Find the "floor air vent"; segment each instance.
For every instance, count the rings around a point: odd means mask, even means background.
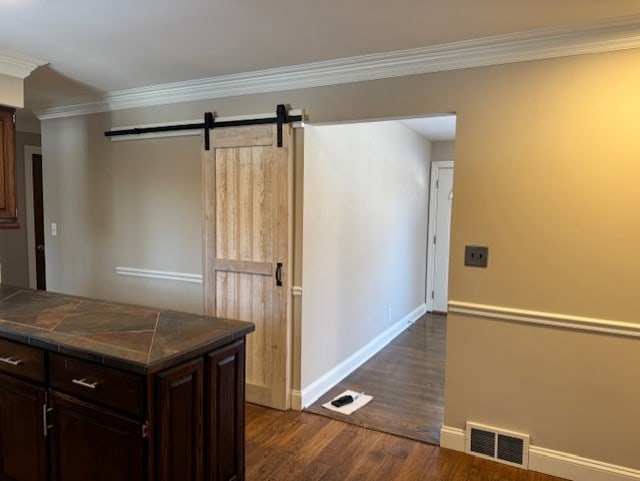
[[[528,456],[529,436],[524,434],[512,432],[501,429],[474,423],[468,422],[466,431],[466,451],[471,454],[527,469],[528,467]]]

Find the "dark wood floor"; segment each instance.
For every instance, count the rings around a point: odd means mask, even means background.
[[[386,433],[371,430],[314,414],[294,411],[282,412],[254,405],[248,404],[246,412],[246,481],[253,481],[490,481],[562,481],[558,478],[481,459],[462,453]]]
[[[387,346],[318,400],[307,411],[361,426],[418,440],[439,445],[439,432],[443,422],[445,354],[446,336],[446,316],[442,315],[425,314]],[[374,399],[363,408],[348,416],[325,409],[322,405],[347,389],[372,395]]]

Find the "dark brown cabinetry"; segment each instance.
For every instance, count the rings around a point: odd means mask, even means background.
[[[205,400],[210,409],[205,423],[207,440],[206,444],[208,451],[205,481],[240,481],[244,479],[244,443],[245,437],[244,433],[245,349],[244,341],[239,341],[209,354],[206,359],[206,373]]]
[[[46,403],[44,352],[35,348],[0,339],[0,479],[4,480],[45,481],[47,476],[47,451],[43,411]]]
[[[49,404],[50,414],[47,418],[50,425],[49,432],[51,456],[51,481],[144,481],[144,442],[139,421],[109,411],[60,393],[52,392],[49,396]]]
[[[15,151],[16,153],[15,138],[14,108],[0,107],[0,228],[7,227],[17,227],[16,179]]]
[[[27,481],[243,481],[244,474],[244,338],[150,374],[140,374],[14,342],[0,339],[0,480]]]
[[[44,481],[47,475],[46,468],[47,464],[46,441],[44,434],[43,409],[45,402],[45,387],[38,386],[4,375],[0,375],[0,479],[5,480],[36,481]]]
[[[159,374],[156,381],[157,423],[158,430],[156,441],[158,464],[157,481],[171,481],[179,479],[186,479],[194,481],[202,481],[203,468],[203,359],[198,359]]]

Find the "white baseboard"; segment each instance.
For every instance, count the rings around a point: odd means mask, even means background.
[[[365,346],[338,365],[304,388],[300,391],[292,391],[292,404],[294,407],[298,401],[299,409],[303,409],[312,404],[321,396],[359,367],[388,344],[396,337],[405,330],[426,312],[426,304],[422,304],[398,322],[382,333]]]
[[[548,449],[530,446],[529,467],[532,470],[577,481],[617,481],[640,480],[640,470],[623,467],[585,458],[578,456]]]
[[[640,480],[640,470],[619,466],[581,457],[576,455],[530,445],[529,452],[529,470],[576,481],[619,481]],[[441,430],[441,447],[465,452],[465,430],[447,426],[443,426]]]

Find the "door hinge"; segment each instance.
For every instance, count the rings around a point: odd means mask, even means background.
[[[434,291],[432,290],[431,294],[431,298],[434,299]]]
[[[433,240],[433,244],[436,244],[436,235],[434,235]]]
[[[436,189],[440,188],[439,187],[439,180],[436,180]]]
[[[149,437],[148,425],[148,421],[145,421],[142,425],[142,438],[145,439]]]

